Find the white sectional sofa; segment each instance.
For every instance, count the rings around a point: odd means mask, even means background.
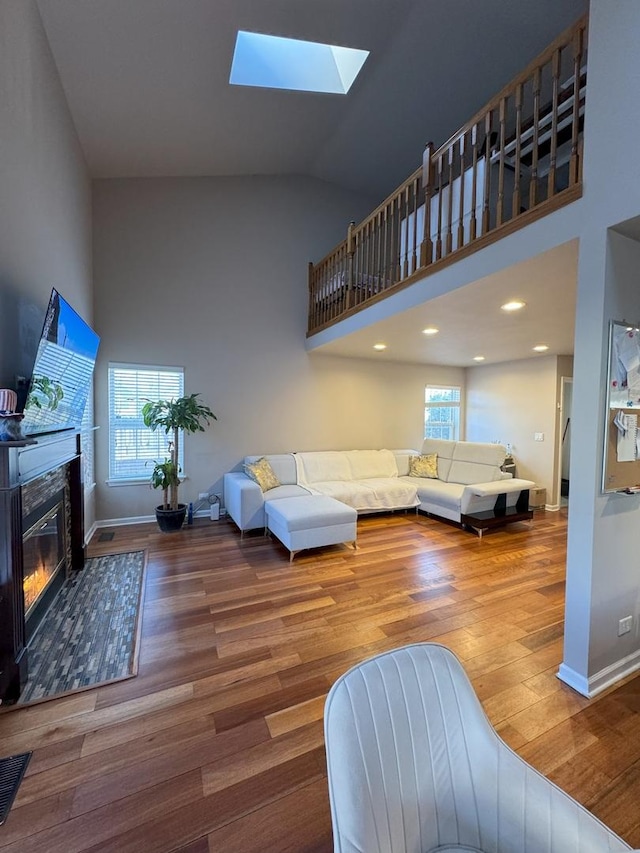
[[[326,495],[352,507],[360,513],[415,508],[430,514],[474,527],[480,531],[491,525],[484,516],[496,515],[498,524],[528,518],[528,492],[535,484],[529,480],[515,479],[500,469],[507,452],[502,445],[425,439],[421,454],[437,454],[438,479],[409,476],[410,458],[420,453],[413,450],[392,450],[321,451],[304,453],[265,455],[280,482],[279,486],[263,493],[259,485],[242,471],[229,472],[224,478],[224,496],[227,512],[242,532],[266,527],[265,503],[295,496]],[[260,456],[248,456],[244,462],[255,462]]]
[[[419,510],[450,520],[475,526],[468,518],[499,509],[511,510],[519,504],[523,511],[528,507],[528,491],[536,485],[533,481],[516,479],[501,469],[506,456],[506,448],[499,444],[431,439],[424,439],[421,452],[425,455],[437,453],[438,479],[401,476],[403,480],[418,481],[417,491],[420,501]],[[408,460],[398,459],[403,475],[408,474]]]

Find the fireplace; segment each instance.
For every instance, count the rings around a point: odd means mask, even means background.
[[[28,643],[64,580],[66,559],[65,532],[64,490],[38,507],[28,518],[23,520],[23,585],[25,620],[25,639]]]
[[[28,657],[27,642],[66,577],[84,566],[84,532],[80,445],[80,433],[68,432],[13,442],[0,442],[0,703],[17,701],[28,674]]]

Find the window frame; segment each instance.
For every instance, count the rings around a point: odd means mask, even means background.
[[[178,366],[138,364],[134,363],[108,362],[108,474],[107,485],[114,486],[149,484],[154,462],[168,457],[168,444],[170,437],[161,430],[153,432],[142,423],[141,406],[149,400],[176,398],[184,395],[184,367]],[[116,371],[127,371],[139,374],[148,374],[148,380],[157,386],[156,392],[141,389],[141,377],[136,376],[134,383],[136,387],[133,399],[129,401],[134,403],[136,413],[126,418],[130,423],[128,427],[137,452],[128,458],[117,459],[117,449],[115,445],[118,419],[120,417],[115,410],[118,403],[122,406],[126,401],[113,396],[123,390],[115,387]],[[119,461],[123,466],[128,461],[139,465],[126,477],[116,466]],[[179,450],[180,479],[184,481],[184,442],[179,439]],[[140,453],[140,437],[144,438],[145,451]],[[165,374],[166,389],[161,390],[163,375]]]
[[[456,441],[460,440],[461,424],[462,398],[462,387],[459,385],[426,384],[424,394],[424,417],[423,438],[444,438],[441,436],[427,436],[427,413],[435,409],[444,408],[455,409],[457,412],[457,418],[455,422],[448,422],[442,425],[443,428],[449,426],[453,433],[453,436],[446,439]],[[458,400],[428,401],[427,397],[429,390],[438,391],[449,391],[458,393]],[[437,428],[437,424],[432,425]]]

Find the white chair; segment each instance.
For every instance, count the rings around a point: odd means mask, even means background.
[[[630,847],[589,812],[519,757],[501,740],[489,722],[459,661],[450,650],[440,645],[427,643],[408,646],[377,656],[354,667],[336,681],[328,695],[325,708],[325,734],[335,853],[430,853],[434,851],[481,851],[485,853],[603,853],[607,851],[629,851]]]

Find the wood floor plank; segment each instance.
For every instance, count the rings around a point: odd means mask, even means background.
[[[629,842],[640,844],[640,677],[632,678],[590,702],[572,691],[555,676],[561,661],[567,514],[540,511],[531,525],[517,524],[478,537],[432,518],[401,513],[359,519],[358,552],[338,546],[301,553],[291,566],[282,546],[258,533],[241,538],[232,522],[201,520],[168,537],[150,524],[113,528],[113,541],[90,543],[91,556],[140,549],[147,552],[148,573],[138,677],[58,700],[0,711],[0,748],[4,754],[33,749],[32,761],[0,838],[1,853],[291,853],[332,853],[322,721],[325,695],[335,679],[360,660],[406,643],[439,640],[457,651],[487,712],[506,743],[607,822]]]

